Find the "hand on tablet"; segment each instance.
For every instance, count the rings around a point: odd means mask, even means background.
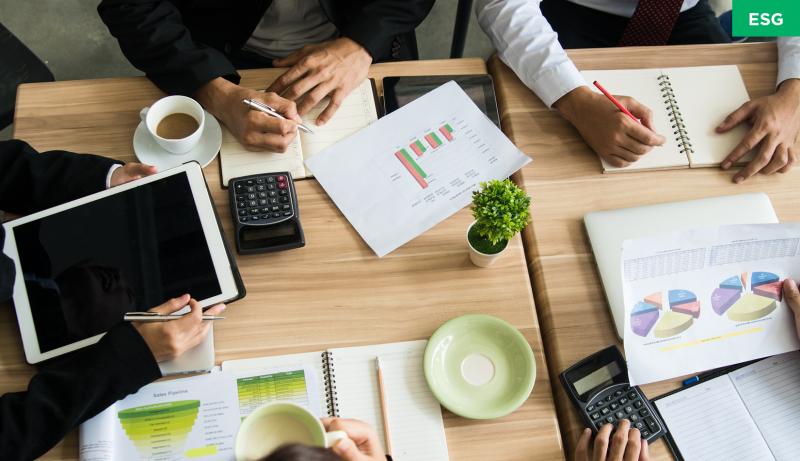
[[[591,443],[591,429],[585,429],[578,442],[575,452],[574,461],[649,461],[649,451],[647,441],[642,439],[638,429],[630,429],[630,424],[628,420],[622,419],[612,437],[611,433],[613,428],[612,424],[607,424],[600,428],[592,445]]]
[[[201,320],[204,313],[197,301],[190,298],[189,293],[178,298],[174,298],[157,307],[150,309],[151,312],[157,312],[163,314],[172,314],[189,304],[191,311],[184,315],[182,319],[160,322],[133,322],[133,325],[141,335],[158,362],[174,359],[200,343],[206,336],[213,322]],[[224,304],[219,304],[205,311],[205,315],[218,315],[224,311],[226,307]]]
[[[337,442],[332,448],[333,452],[335,453],[345,461],[385,461],[386,457],[376,432],[372,427],[365,423],[354,419],[330,418],[322,418],[322,422],[327,432],[338,431],[343,431],[348,435],[349,439],[344,439]]]
[[[154,166],[137,163],[128,163],[123,166],[115,170],[112,174],[110,182],[110,186],[113,187],[124,184],[131,181],[157,173],[157,168]]]

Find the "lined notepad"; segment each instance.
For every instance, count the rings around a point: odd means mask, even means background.
[[[797,388],[800,383],[800,352],[793,352],[769,358],[655,401],[657,407],[684,458],[690,460],[726,461],[734,459],[787,461],[797,459],[800,448],[800,440],[797,436],[797,431],[800,427],[800,393]]]
[[[289,171],[294,179],[304,178],[312,175],[304,167],[304,160],[374,122],[378,117],[377,100],[373,80],[367,79],[346,97],[332,119],[323,126],[318,126],[313,123],[328,104],[328,100],[323,100],[303,118],[315,133],[311,134],[299,131],[295,140],[284,153],[248,151],[224,126],[222,145],[220,151],[222,182],[226,187],[231,178],[254,174]]]
[[[743,80],[736,65],[651,69],[598,70],[581,72],[586,81],[591,82],[597,80],[613,93],[633,97],[653,111],[653,129],[667,139],[665,144],[655,148],[627,167],[621,168],[615,167],[602,160],[603,167],[605,172],[707,167],[719,165],[744,137],[748,129],[745,125],[741,125],[726,133],[719,134],[714,130],[727,116],[749,100]],[[747,163],[752,157],[752,153],[741,159],[737,164]]]

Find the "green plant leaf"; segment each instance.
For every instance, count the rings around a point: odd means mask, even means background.
[[[472,212],[476,222],[474,227],[479,235],[496,245],[501,242],[510,240],[530,222],[530,206],[531,198],[512,181],[505,179],[480,183],[480,190],[473,192]]]

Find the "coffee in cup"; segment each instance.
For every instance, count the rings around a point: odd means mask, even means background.
[[[180,139],[188,137],[199,128],[199,124],[195,118],[190,115],[183,113],[174,113],[166,116],[158,123],[156,130],[156,134],[162,138],[167,139]]]
[[[144,122],[148,132],[160,146],[170,153],[180,155],[187,153],[197,145],[202,137],[205,121],[205,112],[198,102],[186,96],[175,95],[162,98],[149,107],[145,107],[140,113],[140,117]]]

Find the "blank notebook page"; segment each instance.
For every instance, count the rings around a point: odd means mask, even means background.
[[[726,461],[737,459],[753,461],[770,461],[774,459],[765,441],[743,403],[729,377],[724,375],[655,401],[656,405],[685,460]]]
[[[426,340],[408,342],[331,350],[335,370],[340,416],[346,418],[355,418],[365,421],[375,428],[385,446],[375,359],[380,356],[382,366],[393,449],[392,456],[397,461],[445,461],[449,460],[440,406],[428,388],[423,372],[423,357]]]
[[[800,459],[800,438],[797,433],[800,428],[800,353],[793,352],[772,357],[730,373],[730,377],[777,461]]]

